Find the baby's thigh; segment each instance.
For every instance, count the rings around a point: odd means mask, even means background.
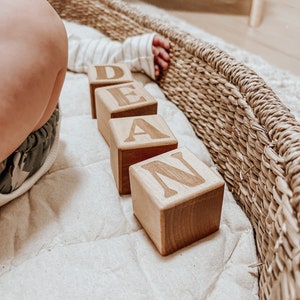
[[[0,94],[2,101],[9,101],[17,107],[19,102],[26,103],[27,107],[24,112],[31,107],[31,115],[35,123],[42,118],[44,113],[50,105],[54,109],[58,96],[57,90],[60,90],[64,76],[58,74],[64,73],[67,66],[67,57],[68,53],[67,38],[64,26],[62,22],[51,6],[45,1],[36,0],[27,2],[15,0],[19,5],[26,4],[22,7],[10,15],[9,14],[11,2],[4,0],[7,4],[8,13],[4,17],[0,11],[0,16],[7,19],[7,30],[0,29],[0,61],[2,77],[0,81]]]
[[[41,127],[50,117],[56,106],[67,66],[68,49],[67,44],[67,38],[63,23],[47,2],[43,0],[23,1],[18,0],[12,1],[2,0],[0,12],[0,106],[0,131],[3,146],[0,150],[0,162],[14,151],[25,139],[31,132]],[[13,8],[17,2],[25,7]]]

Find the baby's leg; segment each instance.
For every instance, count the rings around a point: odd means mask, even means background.
[[[0,21],[0,66],[1,70],[0,87],[0,136],[1,140],[0,155],[0,162],[9,156],[26,138],[31,132],[36,130],[46,123],[55,109],[64,80],[67,67],[67,38],[63,24],[46,0],[27,1],[23,0],[1,0]]]

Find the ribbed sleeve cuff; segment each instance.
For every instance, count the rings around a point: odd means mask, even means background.
[[[152,46],[153,44],[153,39],[156,33],[151,33],[132,37],[126,39],[123,46],[124,48],[125,59],[125,63],[129,64],[132,71],[142,71],[148,75],[151,79],[155,80],[154,58]]]

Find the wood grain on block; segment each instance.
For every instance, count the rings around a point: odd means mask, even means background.
[[[118,190],[120,194],[126,194],[130,193],[129,171],[129,166],[133,164],[163,153],[177,148],[178,142],[176,138],[164,120],[160,115],[146,115],[144,116],[140,116],[120,118],[111,119],[109,123],[111,131],[110,152],[111,165]]]
[[[119,84],[133,81],[132,75],[129,69],[126,64],[111,64],[109,65],[93,65],[88,68],[88,76],[90,89],[91,111],[92,118],[96,118],[95,94],[95,89],[99,87],[110,85]]]
[[[179,148],[130,166],[129,171],[134,214],[135,215],[162,255],[168,255],[200,239],[205,237],[219,229],[224,191],[224,182],[220,176],[215,174],[209,167],[202,162],[190,151],[186,148]]]
[[[98,128],[108,144],[110,144],[110,129],[108,123],[110,119],[115,118],[134,116],[157,114],[157,100],[141,85],[135,82],[131,83],[128,83],[119,85],[115,85],[101,88],[97,88],[95,92],[97,113],[97,120]]]

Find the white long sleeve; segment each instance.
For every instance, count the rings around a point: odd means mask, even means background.
[[[89,65],[116,63],[123,63],[127,64],[131,71],[138,72],[143,72],[153,79],[155,79],[154,68],[154,58],[152,50],[152,44],[155,33],[146,34],[127,38],[123,43],[111,40],[104,36],[99,35],[97,38],[83,38],[73,33],[66,27],[67,29],[69,45],[69,50],[68,69],[75,72],[85,72],[86,74]]]

